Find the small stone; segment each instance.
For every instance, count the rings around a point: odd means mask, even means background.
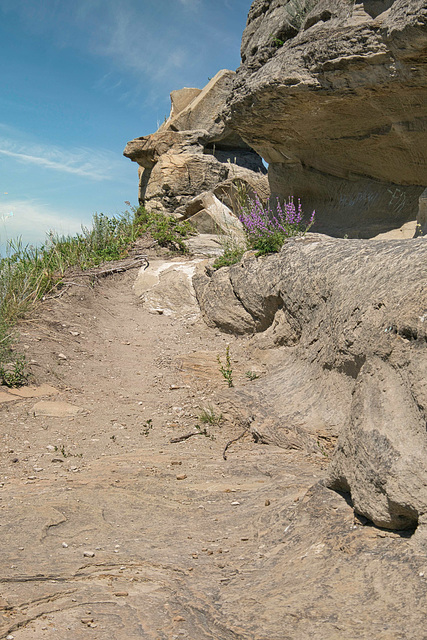
[[[36,480],[36,476],[28,476],[28,480]]]
[[[51,452],[55,451],[55,446],[51,445],[47,445],[46,449],[49,451],[51,451]]]
[[[19,458],[15,457],[17,458],[13,458],[12,460],[12,463],[17,463],[19,462]]]
[[[236,506],[240,505],[240,502],[236,501],[235,501],[231,503],[232,506]]]
[[[33,467],[33,469],[35,472],[39,472],[43,471],[43,468],[39,467]]]
[[[59,359],[63,360],[67,360],[67,356],[65,354],[61,353],[59,353],[58,356]]]
[[[95,553],[91,551],[85,551],[83,554],[84,557],[93,558],[95,555]]]
[[[242,536],[241,541],[247,541],[250,539],[247,537],[243,537]]]
[[[87,617],[83,618],[82,617],[81,622],[84,624],[89,625],[93,623],[94,622],[93,618],[85,618]]]
[[[79,336],[80,335],[79,332],[75,331],[70,331],[70,334],[75,337]]]
[[[181,616],[175,616],[173,619],[174,622],[184,622],[185,620],[185,618]]]
[[[182,475],[177,475],[176,478],[178,480],[183,480],[187,478],[187,475],[185,474],[180,474]]]
[[[171,461],[171,465],[182,465],[182,461]]]
[[[10,634],[6,636],[6,640],[14,640],[15,636],[11,634]]]
[[[266,499],[265,502],[265,506],[270,506],[271,503],[269,499]]]
[[[62,542],[62,547],[64,548],[68,548],[68,544],[66,542]]]
[[[118,591],[120,592],[116,592],[115,591],[114,596],[119,597],[123,597],[128,596],[128,592],[124,591]]]
[[[64,460],[60,458],[53,458],[51,462],[54,463],[59,463],[57,462],[61,463],[65,461]]]

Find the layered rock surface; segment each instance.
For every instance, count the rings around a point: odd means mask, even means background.
[[[269,182],[273,194],[283,197],[298,195],[308,210],[317,209],[317,230],[337,235],[348,234],[355,237],[370,237],[416,219],[418,210],[418,199],[427,183],[427,82],[426,59],[427,37],[427,5],[425,0],[368,0],[358,3],[348,0],[254,0],[242,42],[242,64],[237,72],[228,101],[228,124],[269,162]]]
[[[427,246],[423,238],[411,241],[339,240],[315,234],[286,242],[281,253],[259,259],[247,257],[242,263],[216,272],[200,271],[194,279],[198,299],[207,321],[229,333],[257,333],[256,343],[260,349],[278,347],[268,381],[256,381],[251,387],[251,394],[241,392],[242,403],[238,410],[253,418],[252,431],[259,439],[286,447],[310,449],[339,435],[328,483],[333,488],[350,492],[357,511],[380,526],[401,529],[426,524],[427,503],[425,458],[427,454],[426,425],[427,389],[427,311],[426,280]]]
[[[130,141],[123,154],[139,164],[139,201],[149,210],[160,210],[166,213],[188,217],[194,208],[193,199],[205,192],[211,192],[227,206],[232,208],[237,182],[260,193],[261,197],[268,197],[269,192],[265,168],[259,155],[248,146],[236,132],[232,131],[220,116],[231,89],[234,72],[223,70],[218,73],[203,90],[186,88],[171,94],[172,109],[169,119],[153,134]]]

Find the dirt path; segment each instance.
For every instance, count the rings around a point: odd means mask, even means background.
[[[218,370],[217,354],[224,356],[226,343],[230,343],[236,389],[252,383],[244,376],[247,370],[266,371],[269,361],[256,360],[249,340],[222,335],[204,324],[193,305],[178,305],[189,293],[172,275],[165,278],[165,287],[142,304],[133,289],[135,271],[105,279],[94,288],[76,285],[60,298],[45,302],[39,319],[23,328],[22,340],[32,358],[37,380],[57,389],[39,398],[17,398],[0,405],[2,440],[0,495],[2,571],[0,581],[0,638],[62,640],[188,639],[199,640],[372,637],[399,638],[384,631],[384,604],[369,604],[374,627],[353,622],[354,599],[370,601],[362,579],[350,595],[337,586],[343,554],[374,553],[380,541],[376,531],[355,527],[352,508],[335,493],[310,488],[321,478],[325,464],[321,457],[256,444],[247,436],[230,447],[227,461],[221,456],[226,442],[242,431],[230,392]],[[51,412],[53,407],[38,402],[68,403],[80,411],[72,417],[37,415]],[[201,424],[199,417],[205,408],[225,415],[220,424]],[[196,430],[196,424],[207,429],[207,435],[197,435],[177,444],[170,440]],[[377,590],[391,577],[376,568]],[[328,530],[319,525],[319,503],[327,514]],[[284,542],[290,526],[295,532],[284,557]],[[349,576],[364,562],[360,555],[346,571]],[[402,544],[401,538],[387,534],[387,545]],[[154,261],[146,275],[158,273],[162,263]],[[326,589],[333,601],[323,600]],[[300,524],[293,524],[301,508]]]

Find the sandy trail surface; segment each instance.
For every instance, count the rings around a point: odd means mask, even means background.
[[[408,542],[404,537],[355,524],[352,508],[342,497],[318,485],[328,462],[322,456],[257,444],[247,435],[232,445],[223,460],[224,445],[243,431],[234,399],[218,369],[217,355],[224,361],[226,344],[230,344],[235,390],[253,384],[245,375],[246,370],[268,375],[268,356],[252,348],[251,339],[220,334],[203,323],[184,272],[191,275],[192,261],[178,273],[163,261],[154,260],[135,287],[136,270],[111,276],[91,286],[82,278],[60,297],[45,301],[36,319],[22,326],[22,341],[35,375],[35,386],[17,396],[4,389],[0,396],[1,443],[0,508],[1,523],[0,638],[62,640],[188,639],[201,640],[312,638],[421,638],[415,627],[424,620],[418,604],[425,598],[425,583],[417,582],[425,557],[416,556],[400,561]],[[413,635],[405,631],[405,621],[389,623],[384,614],[395,609],[387,594],[390,583],[402,591],[404,581],[411,591]],[[218,424],[202,423],[200,417],[206,408],[224,416]],[[207,432],[173,444],[170,440],[198,431],[197,425]],[[159,269],[166,277],[159,286]],[[389,554],[388,567],[380,558]]]

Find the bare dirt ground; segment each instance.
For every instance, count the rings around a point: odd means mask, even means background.
[[[245,425],[239,420],[232,394],[218,369],[217,354],[223,359],[229,343],[236,389],[253,384],[244,374],[249,370],[268,375],[269,355],[252,349],[251,339],[224,335],[206,325],[192,305],[161,307],[161,293],[152,304],[142,302],[133,289],[135,270],[101,279],[93,288],[82,279],[60,297],[45,301],[36,319],[21,326],[22,344],[32,364],[36,386],[47,383],[52,388],[24,392],[32,397],[0,395],[1,447],[0,492],[1,539],[0,638],[62,640],[188,639],[195,640],[281,640],[287,638],[426,638],[424,609],[426,554],[412,550],[406,536],[359,525],[345,499],[318,484],[328,463],[324,456],[257,444],[247,435],[229,447],[225,461],[222,454],[227,441],[240,435]],[[211,407],[224,418],[219,424],[201,424],[201,411]],[[164,292],[178,291],[175,301],[187,295],[171,277]],[[170,440],[197,431],[197,424],[208,432],[174,444]],[[153,260],[145,275],[158,273],[164,261]],[[44,415],[58,411],[62,416]]]

